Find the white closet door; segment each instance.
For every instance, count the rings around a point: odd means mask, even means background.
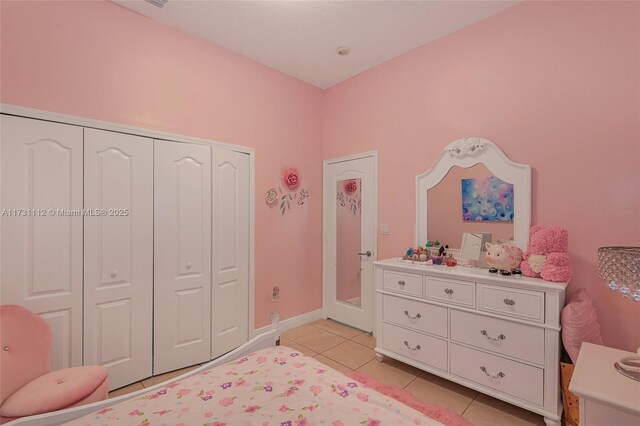
[[[249,184],[250,180],[249,155],[228,150],[213,148],[213,211],[214,228],[213,233],[213,260],[212,329],[211,354],[213,359],[245,343],[248,339],[249,326],[248,322],[249,276]]]
[[[82,173],[83,167],[83,129],[79,127],[2,115],[0,140],[1,188],[0,207],[2,211],[0,231],[0,296],[3,304],[20,304],[39,314],[47,320],[53,331],[52,370],[82,365],[82,216],[77,214],[83,207]],[[11,209],[26,209],[17,211]]]
[[[210,360],[211,321],[211,152],[208,146],[155,140],[154,162],[154,375]]]
[[[153,139],[93,129],[84,129],[84,197],[85,209],[101,211],[101,215],[86,215],[84,222],[84,365],[101,365],[108,368],[110,388],[115,389],[150,376],[152,372],[153,228]]]

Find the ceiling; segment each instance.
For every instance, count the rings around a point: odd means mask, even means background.
[[[144,1],[116,0],[118,4],[199,37],[318,87],[327,88],[401,54],[476,22],[482,20],[514,5],[517,1],[246,1],[206,1],[170,0],[163,9]],[[352,51],[346,56],[337,55],[336,48],[347,45]]]

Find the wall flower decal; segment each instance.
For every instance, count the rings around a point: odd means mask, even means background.
[[[305,202],[308,197],[309,199],[309,191],[303,188],[299,191],[298,204],[299,205],[304,205]]]
[[[358,185],[356,179],[349,179],[345,181],[344,182],[344,190],[347,194],[351,194],[357,191],[358,189]]]
[[[297,168],[289,168],[282,171],[282,180],[285,187],[291,191],[297,189],[300,184],[300,176],[299,172]]]
[[[308,198],[310,197],[310,192],[306,189],[300,187],[301,183],[301,178],[300,173],[297,168],[293,167],[289,168],[283,168],[281,176],[281,181],[284,187],[273,187],[268,189],[265,195],[265,198],[268,205],[274,205],[275,201],[280,201],[279,205],[282,215],[296,205],[303,206]]]
[[[277,200],[279,196],[278,190],[275,188],[272,188],[268,189],[265,195],[266,203],[271,204]]]
[[[348,206],[354,215],[358,214],[361,210],[361,206],[362,202],[361,197],[361,181],[358,177],[357,179],[349,179],[338,182],[337,194],[336,195],[338,204],[342,207]]]

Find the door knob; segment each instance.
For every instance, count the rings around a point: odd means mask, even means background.
[[[358,253],[360,256],[365,256],[370,257],[372,256],[372,252],[371,251],[367,251],[363,253],[362,252]]]

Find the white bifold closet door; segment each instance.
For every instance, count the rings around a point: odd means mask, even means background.
[[[41,315],[50,325],[53,333],[52,370],[82,365],[82,257],[83,157],[83,128],[49,122],[2,115],[0,119],[0,177],[1,183],[0,204],[3,214],[0,218],[0,298],[3,304],[19,304]]]
[[[209,146],[156,140],[154,160],[154,375],[210,360],[211,344],[211,151]]]
[[[220,148],[213,148],[213,219],[214,223],[213,236],[213,268],[211,357],[215,358],[243,344],[248,340],[249,324],[249,237],[250,227],[249,208],[250,184],[249,155]]]
[[[153,267],[153,139],[131,135],[85,128],[84,135],[84,206],[91,213],[84,217],[84,365],[103,365],[108,368],[110,389],[115,389],[152,375]]]

